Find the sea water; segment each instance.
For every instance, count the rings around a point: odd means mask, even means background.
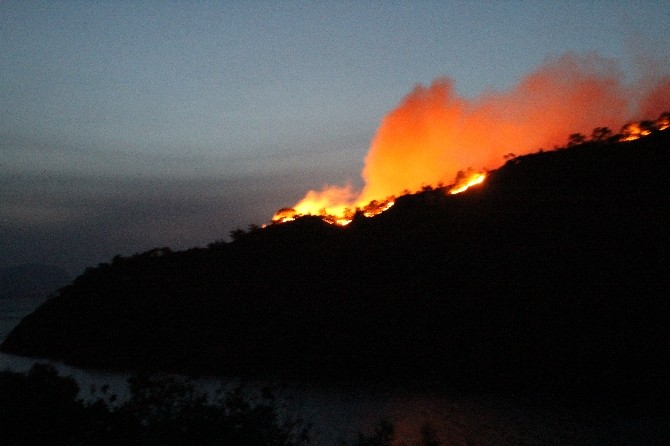
[[[270,386],[276,399],[281,414],[302,419],[311,426],[310,435],[315,445],[340,445],[344,442],[351,444],[359,433],[370,433],[379,422],[386,421],[393,423],[398,444],[411,444],[417,441],[423,426],[430,425],[441,444],[633,444],[642,443],[653,444],[667,433],[670,426],[653,420],[611,420],[605,423],[588,419],[574,413],[535,407],[518,400],[501,399],[488,396],[469,396],[411,391],[405,388],[375,388],[368,385],[315,385],[306,383],[248,382],[235,378],[217,379],[209,378],[196,381],[206,390],[231,389],[244,383],[251,391]],[[127,383],[128,374],[80,369],[59,363],[50,362],[62,376],[72,376],[80,385],[80,398],[91,401],[104,396],[99,391],[104,385],[109,386],[108,394],[113,393],[118,397],[117,402],[122,402],[130,396]],[[43,300],[28,299],[20,300],[0,299],[0,341],[4,339],[20,320],[36,308]],[[49,361],[0,353],[0,369],[26,373],[34,363]]]
[[[44,302],[45,298],[37,298],[28,297],[24,298],[0,298],[0,342],[2,342],[13,328],[21,321],[21,319],[37,308],[40,304]]]

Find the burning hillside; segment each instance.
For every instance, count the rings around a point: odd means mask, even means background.
[[[372,203],[357,210],[355,222],[343,231],[315,217],[248,232],[232,241],[184,251],[153,250],[127,258],[119,256],[86,272],[20,324],[0,346],[3,352],[62,360],[89,367],[237,376],[344,377],[447,383],[527,389],[535,385],[564,385],[581,399],[584,391],[600,390],[605,397],[624,391],[626,397],[648,391],[639,401],[646,406],[652,397],[667,404],[669,363],[664,360],[670,340],[668,325],[670,197],[670,134],[661,117],[646,136],[631,141],[602,127],[590,137],[571,133],[568,148],[516,156],[484,177],[466,169],[459,177],[465,182],[453,190],[484,180],[485,190],[454,199],[446,185]],[[280,214],[286,221],[299,215],[288,208]],[[381,218],[364,218],[392,206]]]
[[[354,207],[347,204],[351,201],[352,193],[348,188],[330,187],[321,192],[310,191],[294,208],[283,208],[276,212],[272,219],[272,223],[283,223],[292,221],[301,216],[310,215],[321,217],[327,223],[345,226],[352,222],[355,214],[359,212],[366,217],[372,217],[385,211],[394,205],[396,197],[392,195],[381,201],[373,200],[364,205],[358,204]],[[656,121],[647,120],[630,122],[624,125],[618,134],[613,134],[608,127],[597,127],[593,130],[590,139],[579,133],[571,134],[569,144],[606,140],[623,142],[628,141],[633,141],[650,134],[655,131],[663,131],[670,128],[670,112],[663,112]],[[444,189],[447,194],[458,194],[464,192],[470,188],[484,183],[487,177],[487,171],[474,171],[471,167],[465,171],[458,171],[453,183],[445,188],[440,181],[436,187]],[[503,158],[514,157],[514,153],[510,153]],[[406,189],[403,195],[411,192]]]
[[[360,192],[348,186],[328,186],[320,191],[311,190],[294,207],[281,209],[271,220],[276,223],[290,221],[301,215],[317,215],[330,223],[347,225],[357,211],[373,216],[391,207],[399,195],[420,191],[422,187],[449,184],[447,191],[451,194],[462,192],[486,180],[486,171],[498,167],[503,159],[514,153],[521,155],[543,148],[557,148],[569,134],[573,144],[586,141],[582,135],[598,124],[590,139],[618,138],[629,141],[669,127],[670,115],[666,112],[656,121],[636,121],[623,126],[620,135],[613,135],[609,129],[627,120],[636,110],[657,114],[670,107],[670,78],[661,76],[650,91],[626,86],[615,63],[599,57],[567,55],[541,66],[505,93],[489,92],[471,100],[457,96],[452,81],[445,78],[436,80],[429,87],[417,86],[383,120],[371,144],[361,175],[366,184]]]
[[[490,92],[473,99],[457,96],[452,80],[439,78],[428,87],[417,86],[383,120],[372,141],[361,175],[366,184],[360,192],[348,186],[327,186],[321,191],[310,190],[294,207],[281,209],[273,218],[273,222],[286,222],[302,215],[316,215],[331,223],[347,225],[358,210],[371,217],[389,208],[397,196],[418,191],[427,186],[450,184],[446,189],[453,195],[485,181],[487,170],[497,168],[509,154],[523,155],[544,148],[557,148],[571,134],[571,144],[585,141],[584,134],[598,124],[591,138],[598,140],[611,137],[631,140],[668,127],[668,113],[664,113],[658,121],[634,121],[623,127],[619,136],[609,131],[636,114],[633,109],[656,114],[670,107],[670,98],[660,92],[670,81],[669,77],[660,77],[651,90],[633,89],[623,83],[622,74],[613,61],[593,56],[566,55],[542,66],[504,93]]]

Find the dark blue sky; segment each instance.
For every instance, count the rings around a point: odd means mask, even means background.
[[[391,2],[46,2],[4,1],[0,13],[0,266],[30,262],[57,263],[75,274],[89,265],[159,246],[183,249],[226,237],[230,229],[268,221],[276,209],[295,203],[308,190],[349,181],[359,188],[362,162],[381,119],[418,83],[427,84],[441,75],[454,79],[458,93],[466,97],[508,89],[536,67],[567,52],[592,53],[617,60],[627,80],[637,79],[651,63],[666,68],[670,59],[670,12],[667,1]]]

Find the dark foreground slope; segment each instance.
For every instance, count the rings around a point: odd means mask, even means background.
[[[633,394],[661,400],[668,392],[670,329],[670,237],[670,132],[665,131],[628,143],[591,143],[567,149],[516,158],[491,174],[481,189],[450,197],[440,188],[399,198],[394,207],[373,219],[357,218],[346,228],[333,227],[314,217],[251,232],[233,242],[181,252],[159,249],[90,269],[24,320],[1,345],[1,351],[63,360],[77,365],[129,369],[165,369],[189,373],[282,374],[317,377],[372,377],[390,379],[429,379],[469,386],[520,390],[547,386],[580,394],[614,395],[627,401]]]

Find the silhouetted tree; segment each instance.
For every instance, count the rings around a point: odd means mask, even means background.
[[[664,130],[668,128],[670,128],[670,112],[663,112],[656,121],[656,128],[659,130]]]
[[[639,123],[641,131],[645,133],[649,132],[650,133],[656,130],[656,125],[654,121],[646,120],[644,120]]]
[[[622,128],[620,133],[624,136],[623,137],[628,139],[637,138],[644,136],[656,131],[656,123],[653,121],[644,120],[644,121],[626,123]]]
[[[265,445],[278,446],[294,446],[307,444],[309,440],[306,429],[301,429],[299,420],[291,418],[281,421],[270,394],[264,393],[259,401],[239,388],[229,392],[219,391],[215,397],[211,397],[203,391],[197,390],[193,382],[185,378],[151,375],[139,375],[129,379],[131,395],[128,401],[115,408],[110,408],[109,403],[115,399],[103,386],[102,391],[107,400],[99,399],[90,404],[78,399],[79,387],[71,377],[60,377],[52,365],[36,364],[28,373],[0,372],[0,442],[3,446],[36,445],[114,445],[127,444],[151,446],[217,445],[224,444],[247,446]]]
[[[233,241],[238,240],[243,237],[246,233],[245,229],[238,228],[234,230],[232,230],[228,233]]]
[[[26,375],[13,373],[8,371],[0,373],[0,442],[5,445],[67,444],[69,440],[80,433],[82,428],[79,424],[83,418],[84,406],[77,398],[79,388],[73,378],[61,378],[52,366],[44,364],[35,364]]]
[[[222,239],[219,239],[212,242],[207,245],[208,248],[213,249],[220,248],[226,245],[227,243],[226,241]]]
[[[421,426],[421,442],[416,446],[440,446],[440,443],[436,437],[436,433],[432,426],[428,423]]]
[[[591,135],[591,140],[596,141],[605,141],[609,139],[612,135],[612,131],[610,128],[606,127],[595,127]]]
[[[199,445],[218,444],[245,445],[293,445],[307,443],[306,431],[297,431],[298,422],[291,419],[281,422],[273,405],[271,396],[266,393],[263,401],[254,403],[250,397],[239,387],[229,392],[218,391],[218,396],[212,400],[204,391],[197,390],[193,382],[185,378],[163,375],[139,375],[129,379],[131,394],[130,400],[118,410],[143,426],[142,437],[151,444],[172,445],[195,444]]]
[[[357,441],[353,446],[391,446],[394,438],[394,427],[389,421],[380,421],[374,429],[373,433],[369,435],[366,435],[359,433]]]
[[[567,146],[570,147],[581,144],[585,142],[586,138],[583,134],[579,133],[574,133],[569,135]]]

